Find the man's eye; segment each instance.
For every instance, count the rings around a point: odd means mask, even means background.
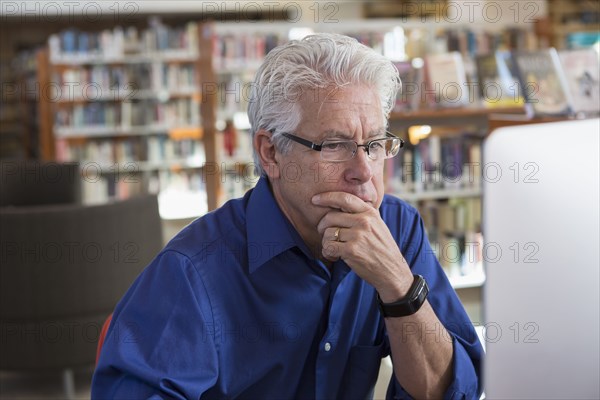
[[[384,147],[382,142],[380,141],[376,141],[378,142],[373,142],[370,144],[371,150],[380,150]]]
[[[338,151],[343,149],[344,145],[344,143],[333,142],[331,143],[324,143],[322,146],[322,150],[329,151]]]

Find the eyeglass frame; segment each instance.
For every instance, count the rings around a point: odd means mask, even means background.
[[[363,144],[359,144],[359,143],[353,140],[345,140],[341,139],[336,142],[352,142],[355,143],[357,147],[355,152],[353,153],[351,157],[345,160],[326,160],[324,161],[338,162],[342,162],[350,160],[355,157],[359,147],[365,148],[364,149],[367,154],[367,157],[371,160],[375,161],[375,159],[371,158],[369,148],[372,143],[384,139],[398,139],[400,143],[399,149],[403,148],[405,143],[403,139],[400,138],[388,131],[386,131],[386,137],[374,139],[367,142]],[[290,140],[303,145],[313,150],[321,152],[322,150],[323,143],[330,141],[336,141],[331,139],[326,139],[321,142],[321,144],[318,144],[288,132],[284,132],[280,134]],[[387,158],[392,158],[396,156],[392,156]]]

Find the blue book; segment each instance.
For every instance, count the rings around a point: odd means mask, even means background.
[[[78,37],[78,52],[81,54],[85,54],[89,53],[90,49],[90,36],[89,34],[85,32],[81,32]]]
[[[75,53],[77,49],[77,32],[73,29],[69,29],[61,33],[61,37],[62,51],[65,53]]]

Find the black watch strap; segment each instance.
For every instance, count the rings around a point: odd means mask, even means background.
[[[379,297],[379,295],[377,295],[380,310],[384,317],[400,317],[412,315],[417,312],[426,300],[429,290],[428,286],[422,275],[414,275],[413,283],[405,297],[393,303],[383,303]]]

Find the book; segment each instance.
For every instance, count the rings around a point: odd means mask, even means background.
[[[520,86],[517,67],[512,52],[508,51],[498,51],[495,53],[498,70],[498,75],[500,80],[500,84],[503,90],[506,90],[507,94],[505,98],[510,101],[512,106],[522,106],[525,102]]]
[[[427,101],[429,105],[436,107],[464,107],[469,105],[469,91],[465,66],[462,56],[459,52],[451,52],[447,53],[429,55],[425,57],[425,64],[428,90],[426,94],[432,94],[435,96],[427,96]]]
[[[78,38],[78,31],[74,29],[69,29],[61,32],[61,45],[63,53],[72,54],[76,53]]]
[[[600,113],[600,67],[597,52],[590,48],[589,49],[569,50],[559,51],[559,57],[564,70],[568,88],[570,92],[573,103],[573,112],[576,114],[592,115]]]
[[[422,68],[418,68],[410,61],[394,62],[394,64],[398,71],[402,85],[401,89],[398,93],[393,112],[400,112],[413,111],[419,109],[420,101],[421,88],[423,81],[423,72]]]
[[[490,108],[510,107],[521,106],[524,102],[519,85],[518,79],[514,71],[514,63],[510,52],[504,51],[498,51],[492,54],[481,55],[476,58],[478,85],[479,93],[483,101],[484,106]]]
[[[572,102],[568,90],[565,76],[556,49],[550,47],[550,49],[532,52],[515,52],[515,59],[518,71],[519,79],[524,96],[527,103],[533,110],[534,114],[540,116],[561,116],[571,114]]]

